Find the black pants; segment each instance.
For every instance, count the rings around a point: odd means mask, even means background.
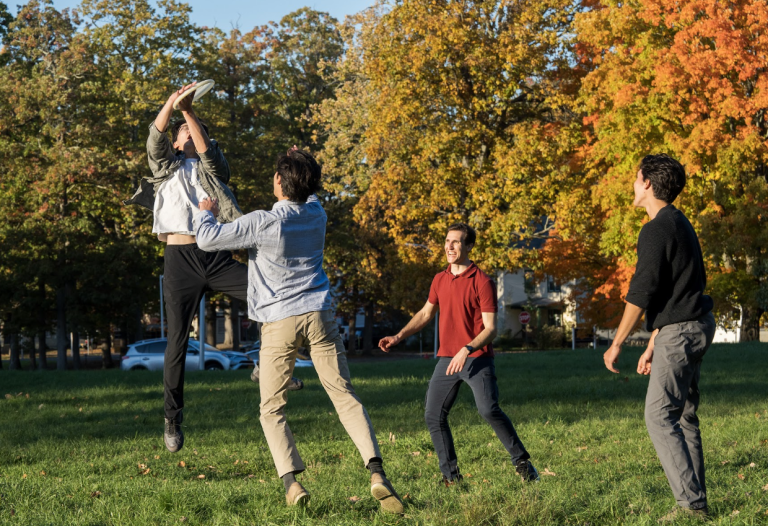
[[[165,251],[164,292],[168,324],[168,340],[164,362],[164,380],[165,418],[175,419],[183,408],[183,392],[186,356],[191,325],[203,294],[210,291],[223,292],[237,299],[247,301],[247,266],[234,260],[230,251],[208,252],[200,250],[196,244],[167,245]]]
[[[468,358],[461,372],[449,376],[445,373],[452,358],[439,358],[439,360],[429,384],[426,400],[425,418],[439,461],[440,470],[447,479],[455,479],[458,475],[457,458],[452,435],[448,422],[448,415],[457,397],[459,388],[462,382],[466,382],[472,390],[479,413],[490,425],[511,456],[513,463],[530,457],[519,438],[510,420],[498,405],[498,389],[493,357]]]

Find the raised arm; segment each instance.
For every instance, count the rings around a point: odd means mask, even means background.
[[[173,111],[173,104],[181,93],[195,84],[194,83],[183,87],[171,94],[166,102],[151,125],[147,142],[147,152],[150,169],[153,174],[159,174],[165,172],[175,160],[175,152],[171,143],[166,133]]]
[[[424,306],[408,323],[400,332],[393,336],[387,336],[381,339],[379,343],[379,347],[382,351],[387,352],[401,341],[418,332],[426,326],[434,317],[438,310],[437,305],[431,303],[427,301]]]
[[[179,102],[179,109],[181,110],[190,132],[197,153],[207,172],[220,180],[223,184],[228,184],[231,174],[229,166],[218,144],[210,139],[201,124],[192,107],[192,103],[193,97],[189,96]]]

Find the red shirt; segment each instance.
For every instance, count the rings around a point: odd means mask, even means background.
[[[439,306],[439,345],[438,357],[454,357],[460,349],[471,342],[484,328],[482,313],[496,313],[498,309],[496,287],[492,279],[478,268],[475,264],[471,263],[467,269],[456,277],[450,271],[450,266],[444,271],[436,275],[432,282],[428,302]],[[472,352],[469,357],[493,356],[493,348],[491,342],[489,344]]]

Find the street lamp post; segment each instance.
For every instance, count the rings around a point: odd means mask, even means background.
[[[199,361],[199,370],[204,370],[205,356],[205,324],[206,326],[205,317],[205,295],[204,293],[200,301],[199,314]]]

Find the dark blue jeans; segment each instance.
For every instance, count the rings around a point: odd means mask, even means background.
[[[513,462],[531,458],[518,436],[510,420],[498,405],[498,389],[494,361],[491,357],[468,358],[461,372],[449,376],[445,373],[452,358],[439,358],[439,360],[429,384],[426,400],[425,418],[439,461],[439,466],[442,473],[449,480],[456,478],[459,474],[453,438],[448,422],[448,415],[457,397],[460,386],[465,381],[473,391],[476,405],[480,414],[490,425],[510,455]]]

